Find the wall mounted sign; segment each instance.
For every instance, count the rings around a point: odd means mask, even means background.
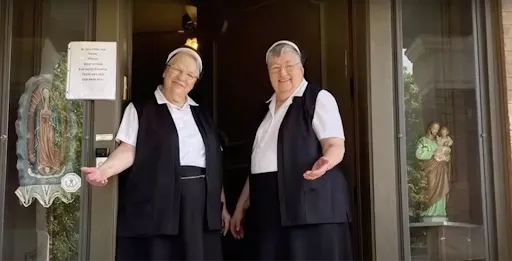
[[[116,96],[117,78],[117,42],[89,42],[81,41],[79,42],[70,42],[68,46],[68,64],[66,94],[66,99],[79,100],[115,100]]]

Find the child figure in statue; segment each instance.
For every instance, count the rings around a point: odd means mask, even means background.
[[[451,148],[449,148],[453,145],[453,141],[449,136],[449,132],[448,127],[444,126],[440,128],[439,132],[439,136],[437,136],[438,149],[436,149],[434,156],[437,161],[444,161],[449,162],[451,158]]]

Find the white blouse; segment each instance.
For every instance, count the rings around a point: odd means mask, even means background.
[[[308,83],[305,79],[301,84],[297,89],[281,106],[276,112],[275,109],[276,99],[275,94],[267,102],[270,102],[269,111],[257,130],[257,132],[253,147],[251,159],[251,173],[256,174],[260,173],[273,172],[278,171],[277,156],[277,147],[279,128],[289,107],[293,101],[293,97],[302,97]],[[345,139],[342,121],[335,98],[328,92],[322,89],[318,95],[312,124],[316,135],[319,140],[327,138],[340,138]]]
[[[205,149],[204,143],[202,137],[194,119],[192,113],[190,106],[199,106],[189,96],[185,105],[181,108],[170,103],[164,96],[159,86],[154,93],[158,104],[166,104],[175,123],[177,129],[179,140],[180,164],[183,166],[195,166],[204,168],[206,164]],[[125,110],[124,115],[115,140],[119,142],[124,142],[135,147],[136,145],[138,130],[138,117],[137,112],[133,104],[131,102]]]

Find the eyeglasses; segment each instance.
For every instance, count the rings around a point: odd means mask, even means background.
[[[291,73],[300,62],[298,62],[294,64],[289,64],[281,66],[272,66],[269,70],[271,74],[277,74],[284,68],[287,73]]]
[[[198,79],[199,77],[192,73],[188,72],[186,72],[171,65],[168,65],[170,69],[170,74],[174,76],[179,76],[177,75],[185,74],[185,76],[189,79]]]

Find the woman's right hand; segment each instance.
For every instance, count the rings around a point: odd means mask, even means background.
[[[245,213],[245,209],[237,207],[234,213],[231,218],[230,225],[230,229],[232,234],[235,239],[242,239],[244,236],[244,232],[243,225]]]
[[[92,185],[95,186],[104,186],[108,183],[108,179],[98,168],[94,167],[82,167],[81,170],[84,173],[86,177],[86,181]]]

